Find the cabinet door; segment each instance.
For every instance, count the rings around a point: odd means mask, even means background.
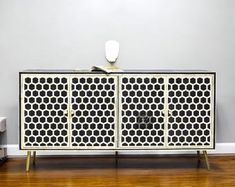
[[[66,112],[68,108],[68,80],[67,76],[60,75],[44,74],[22,74],[21,77],[21,149],[63,149],[69,146],[68,137],[68,117],[66,116]]]
[[[214,148],[214,78],[213,74],[183,74],[179,75],[169,75],[168,84],[168,105],[169,109],[168,126],[168,147],[173,148]]]
[[[73,116],[71,122],[71,146],[75,149],[110,149],[116,147],[116,120],[117,112],[116,114],[117,94],[117,80],[115,76],[101,75],[96,75],[77,75],[71,78],[71,103]]]
[[[164,131],[165,127],[165,119],[163,111],[164,111],[165,100],[164,96],[165,90],[165,75],[136,75],[124,75],[120,76],[119,85],[119,115],[120,113],[119,122],[119,138],[120,136],[119,145],[120,148],[133,149],[147,149],[151,148],[156,149],[162,149],[165,145],[165,135]]]

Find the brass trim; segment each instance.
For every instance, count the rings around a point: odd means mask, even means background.
[[[210,170],[210,166],[208,158],[207,151],[203,151],[204,156],[205,158],[207,169]]]
[[[26,164],[26,171],[28,172],[30,168],[30,161],[31,155],[31,151],[27,151],[27,155]]]

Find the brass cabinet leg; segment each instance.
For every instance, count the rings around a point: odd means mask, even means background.
[[[27,151],[27,155],[26,164],[26,170],[28,173],[30,166],[30,161],[31,155],[31,151]]]
[[[205,159],[208,171],[209,169],[210,171],[210,165],[208,159],[207,151],[203,151],[203,152]]]
[[[33,151],[33,165],[37,164],[36,163],[36,151]]]

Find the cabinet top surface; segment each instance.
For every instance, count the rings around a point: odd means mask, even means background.
[[[154,69],[150,70],[138,69],[125,70],[113,72],[106,73],[102,71],[91,71],[87,69],[77,69],[79,70],[71,69],[29,69],[21,72],[19,73],[70,73],[77,74],[75,73],[82,74],[130,74],[134,73],[132,74],[140,73],[138,74],[145,73],[184,73],[216,73],[213,71],[205,70],[187,69],[182,70],[178,69]]]

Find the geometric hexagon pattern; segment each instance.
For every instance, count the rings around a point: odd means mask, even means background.
[[[173,147],[188,147],[207,146],[211,146],[212,142],[212,126],[211,116],[213,112],[212,105],[212,81],[211,77],[205,76],[200,76],[200,77],[189,75],[190,76],[185,75],[179,76],[169,77],[168,84],[168,98],[169,107],[168,130],[168,146]]]
[[[120,124],[120,143],[122,147],[138,147],[136,148],[147,147],[162,148],[164,145],[164,114],[163,114],[165,98],[164,97],[164,91],[165,87],[164,78],[160,76],[155,75],[155,76],[148,75],[138,76],[133,75],[127,76],[125,75],[120,78],[120,115],[121,113]]]
[[[173,73],[159,74],[123,74],[115,75],[93,74],[64,74],[44,73],[35,74],[27,73],[21,75],[21,132],[20,136],[22,149],[114,149],[118,148],[131,149],[139,149],[150,148],[154,149],[203,148],[214,148],[214,100],[215,82],[212,74]]]
[[[23,132],[23,137],[22,141],[25,148],[30,147],[30,148],[34,147],[49,148],[68,147],[68,120],[64,113],[67,109],[68,105],[68,81],[66,77],[64,77],[49,75],[48,77],[44,75],[28,75],[23,77],[22,81],[23,95],[23,107],[24,109],[21,117],[24,120],[22,134]]]
[[[71,82],[72,86],[71,99],[72,109],[74,112],[72,119],[71,128],[72,146],[83,149],[88,148],[111,148],[116,146],[115,135],[115,122],[116,116],[115,112],[116,108],[115,106],[116,100],[116,78],[111,76],[84,76],[79,77],[73,77]]]

